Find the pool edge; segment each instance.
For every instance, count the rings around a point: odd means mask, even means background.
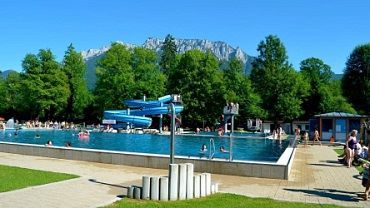
[[[7,142],[0,142],[0,151],[9,153],[36,156],[48,157],[61,159],[87,161],[121,165],[163,169],[167,169],[169,164],[169,156],[167,155],[146,154],[142,153],[122,152],[102,150],[95,150],[80,148],[52,147],[47,147],[43,145],[28,144]],[[287,148],[283,154],[287,159],[281,160],[282,156],[276,163],[267,162],[245,161],[232,161],[232,162],[219,159],[215,160],[210,160],[203,158],[175,156],[175,163],[194,163],[195,171],[200,172],[208,172],[216,174],[235,175],[242,176],[266,178],[281,179],[289,180],[289,175],[295,153],[295,148]]]

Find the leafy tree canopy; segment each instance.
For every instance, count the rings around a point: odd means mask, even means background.
[[[327,104],[329,99],[333,99],[331,98],[327,97],[331,95],[329,90],[329,83],[333,73],[330,69],[330,66],[326,64],[321,60],[317,58],[309,58],[302,61],[300,65],[300,72],[303,76],[305,83],[309,84],[308,92],[308,96],[304,99],[303,106],[305,113],[304,117],[307,119],[317,114],[328,112],[327,109],[329,108]]]
[[[219,61],[210,53],[204,53],[198,50],[190,50],[181,56],[180,60],[175,72],[169,77],[170,86],[174,93],[181,94],[183,101],[185,104],[185,108],[182,114],[185,126],[193,126],[193,127],[202,125],[203,121],[209,125],[214,124],[221,114],[225,102],[223,95],[225,91],[223,81],[222,74],[218,67],[219,67]]]
[[[102,59],[100,59],[97,65],[97,84],[95,90],[95,100],[97,107],[101,113],[106,109],[122,109],[124,106],[123,102],[125,99],[132,98],[134,94],[134,73],[130,64],[131,58],[131,54],[129,50],[123,45],[118,43],[113,43],[110,48]]]
[[[31,54],[27,54],[22,63],[24,74],[23,84],[25,87],[26,95],[30,96],[24,100],[28,101],[24,103],[27,105],[31,103],[34,105],[27,107],[26,105],[23,109],[28,109],[31,117],[40,117],[46,119],[54,119],[60,115],[61,117],[67,103],[67,99],[70,93],[67,82],[67,77],[61,69],[59,64],[52,53],[50,49],[40,49],[38,55]]]
[[[358,46],[353,50],[348,59],[346,63],[346,66],[342,80],[342,88],[344,96],[352,103],[354,107],[359,113],[366,114],[370,114],[370,44],[367,44]]]
[[[240,115],[238,120],[244,120],[247,118],[265,118],[265,113],[261,106],[262,101],[258,94],[253,91],[250,79],[243,74],[244,67],[243,63],[237,59],[233,59],[229,62],[228,66],[224,72],[224,78],[226,91],[224,99],[230,102],[239,103],[239,113]]]
[[[277,36],[270,35],[258,45],[258,49],[259,55],[253,63],[253,68],[250,76],[251,78],[254,89],[258,92],[262,99],[262,105],[268,114],[268,118],[276,121],[283,120],[288,121],[297,118],[302,114],[301,101],[304,91],[301,87],[303,81],[299,75],[288,62],[288,57],[284,45]]]

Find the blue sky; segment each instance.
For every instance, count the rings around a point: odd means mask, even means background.
[[[177,38],[193,38],[206,39],[214,41],[224,41],[234,47],[240,46],[248,55],[258,56],[256,49],[260,41],[270,34],[277,35],[282,41],[286,47],[290,62],[297,70],[301,61],[310,57],[316,57],[321,59],[330,66],[335,73],[342,73],[348,56],[357,45],[370,43],[370,2],[365,0],[354,1],[336,0],[319,1],[287,0],[283,1],[273,0],[244,1],[230,0],[193,0],[181,1],[151,0],[133,1],[111,0],[102,1],[92,0],[68,0],[58,1],[36,0],[31,1],[9,0],[2,0],[0,8],[0,70],[14,69],[18,71],[22,71],[21,62],[27,53],[37,53],[40,48],[48,48],[52,50],[58,61],[62,60],[67,47],[71,42],[79,52],[91,48],[99,48],[118,40],[128,43],[141,44],[149,37],[155,37],[164,38],[168,33]]]

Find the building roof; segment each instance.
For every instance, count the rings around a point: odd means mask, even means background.
[[[334,118],[368,118],[368,116],[367,115],[363,115],[353,114],[342,112],[328,112],[330,113],[318,114],[320,115],[315,115],[315,117],[319,117]]]

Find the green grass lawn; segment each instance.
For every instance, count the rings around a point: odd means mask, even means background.
[[[75,178],[79,176],[74,175],[44,171],[34,170],[23,168],[8,166],[0,165],[0,192],[4,192],[23,188],[32,186],[45,184]]]
[[[338,148],[340,149],[334,149],[334,150],[338,155],[342,155],[344,153],[344,149],[342,148]]]
[[[153,201],[143,200],[137,200],[125,198],[110,205],[105,208],[115,208],[122,207],[129,208],[133,207],[138,208],[142,207],[151,208],[157,207],[160,208],[170,208],[197,207],[201,208],[218,207],[232,208],[237,207],[243,208],[246,207],[251,208],[258,207],[281,208],[298,208],[321,207],[341,207],[334,205],[316,204],[300,203],[290,202],[286,202],[263,198],[252,198],[240,195],[231,194],[223,193],[219,193],[204,198],[198,199],[178,201],[164,202]]]

